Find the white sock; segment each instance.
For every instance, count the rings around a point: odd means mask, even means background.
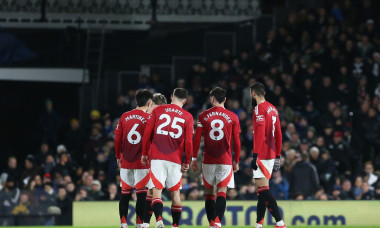
[[[149,228],[149,224],[147,223],[143,223],[143,228]]]
[[[275,224],[278,226],[284,226],[286,224],[282,221],[284,220],[281,220]]]
[[[128,228],[128,225],[126,223],[122,223],[121,226],[121,228]]]
[[[262,224],[260,224],[256,223],[255,228],[262,228]]]

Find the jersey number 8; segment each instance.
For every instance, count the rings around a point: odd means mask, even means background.
[[[223,130],[222,130],[224,126],[224,122],[222,120],[216,119],[211,122],[211,128],[212,128],[210,132],[209,133],[210,138],[213,140],[217,141],[221,140],[224,136],[224,134]],[[216,124],[219,124],[218,128],[217,126],[216,128]],[[215,134],[217,131],[218,135]]]

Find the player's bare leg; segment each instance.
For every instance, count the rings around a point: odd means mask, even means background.
[[[215,207],[216,202],[215,201],[215,192],[214,188],[206,188],[205,191],[205,207],[207,218],[209,222],[210,226],[210,228],[214,227],[215,223],[215,221],[214,221],[216,216]]]
[[[145,188],[136,189],[137,200],[136,203],[136,228],[142,228],[143,226],[144,219],[145,213],[146,204],[147,192],[148,191],[147,188],[143,187]]]
[[[180,196],[180,191],[178,190],[176,191],[172,191],[170,192],[172,199],[172,204],[171,208],[173,223],[172,222],[172,227],[179,227],[179,225],[182,209],[181,201]]]
[[[163,207],[163,203],[161,197],[162,193],[162,189],[153,188],[153,192],[152,207],[154,213],[156,218],[156,228],[160,228],[164,227],[162,216]]]
[[[121,228],[126,228],[128,227],[127,222],[128,212],[129,202],[131,198],[132,190],[133,189],[124,189],[124,187],[121,191],[121,197],[119,203],[119,212],[121,223]]]
[[[153,189],[149,189],[147,193],[146,202],[145,214],[144,221],[144,225],[143,223],[144,228],[149,228],[149,224],[150,224],[151,217],[153,213],[152,205]]]
[[[221,226],[221,222],[223,219],[226,207],[226,197],[227,187],[218,187],[217,190],[217,195],[215,207],[216,207],[215,227],[216,228],[222,227]]]
[[[258,198],[257,209],[257,222],[255,226],[255,228],[261,228],[263,223],[263,220],[265,215],[266,207],[267,207],[269,211],[275,219],[276,220],[276,224],[275,228],[286,228],[281,216],[276,200],[271,192],[270,193],[269,186],[269,180],[265,178],[256,178],[255,180],[258,190],[258,194],[259,194]]]

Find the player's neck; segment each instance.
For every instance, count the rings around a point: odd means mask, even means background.
[[[221,104],[217,103],[212,106],[217,107],[225,108],[224,105],[225,104]]]
[[[172,104],[179,106],[181,109],[183,107],[183,103],[181,102],[176,101],[172,101],[171,105]]]
[[[258,106],[261,102],[262,103],[265,102],[265,98],[263,97],[257,97],[256,100]]]
[[[136,107],[136,110],[140,110],[146,112],[147,112],[148,108],[146,107]]]

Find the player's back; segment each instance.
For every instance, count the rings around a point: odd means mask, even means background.
[[[146,169],[146,167],[141,164],[142,146],[142,138],[149,114],[141,110],[136,109],[127,112],[122,115],[119,121],[119,123],[115,131],[115,134],[122,134],[122,164],[122,168],[129,169]]]
[[[231,140],[232,140],[233,131],[240,132],[240,128],[239,121],[237,115],[230,111],[222,107],[213,107],[201,113],[199,116],[197,125],[199,127],[203,127],[204,135],[204,152],[203,163],[208,164],[225,164],[232,165],[232,144]]]
[[[255,140],[256,142],[258,137],[263,137],[256,134],[255,128],[256,129],[258,125],[265,125],[264,144],[264,148],[261,148],[259,155],[259,159],[272,159],[276,158],[276,140],[283,140],[278,135],[278,131],[281,131],[280,121],[277,109],[270,103],[265,101],[256,106],[254,111],[253,116],[254,142]],[[256,143],[253,145],[256,147]]]
[[[153,110],[149,124],[154,124],[153,132],[154,132],[152,140],[150,156],[151,159],[167,160],[178,164],[182,164],[182,158],[185,147],[185,141],[187,136],[192,138],[193,126],[193,118],[191,114],[185,110],[176,105],[172,104],[162,105],[157,107]],[[185,134],[191,130],[191,134]]]

